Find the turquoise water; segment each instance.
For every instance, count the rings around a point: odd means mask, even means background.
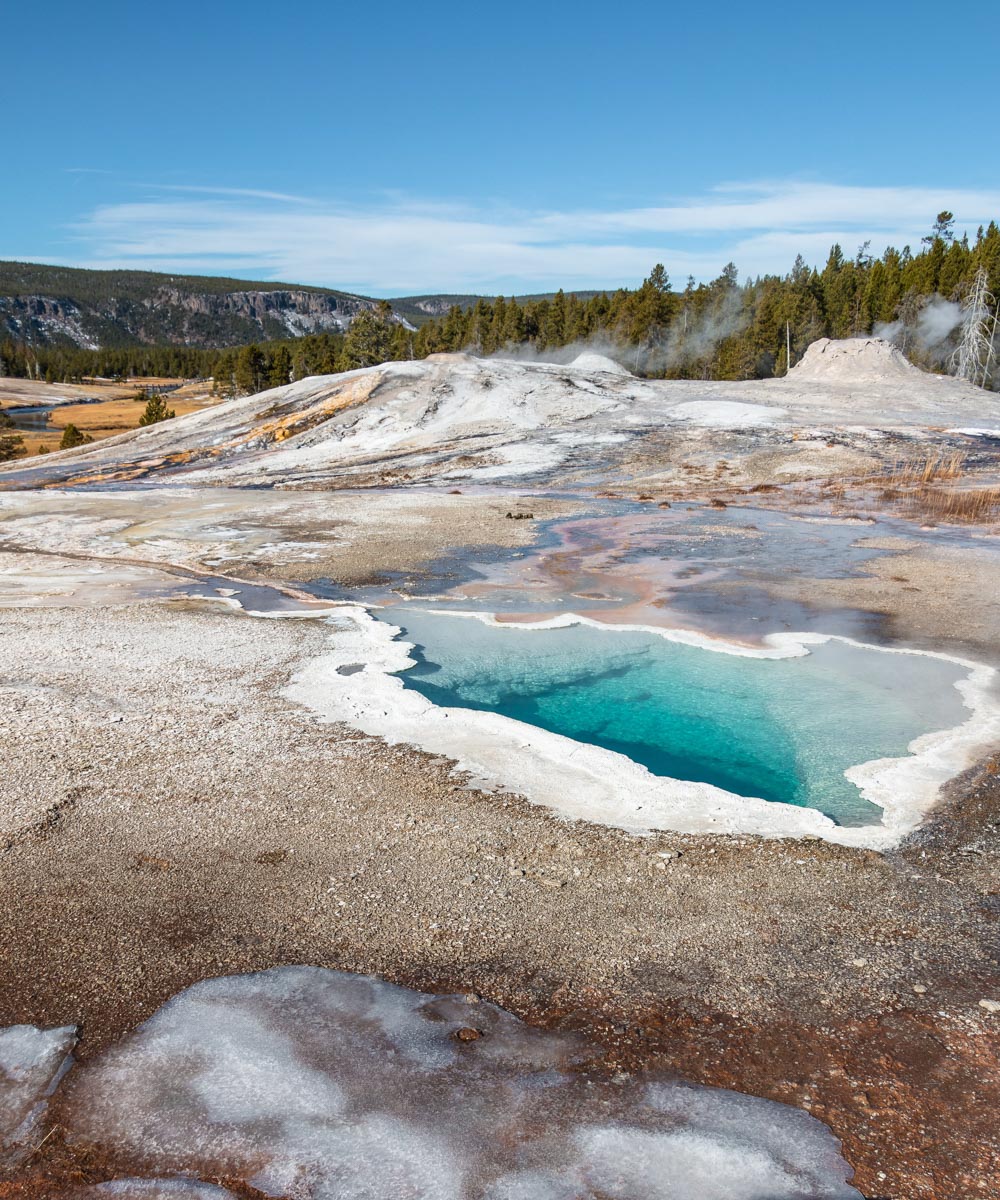
[[[656,635],[581,626],[546,631],[490,626],[472,619],[395,607],[377,615],[402,629],[404,641],[415,643],[416,666],[400,674],[404,683],[440,705],[491,711],[626,755],[657,775],[709,783],[734,793],[818,809],[843,825],[878,822],[880,814],[843,775],[845,768],[874,759],[906,755],[909,742],[925,732],[957,726],[969,716],[953,683],[966,674],[959,665],[923,655],[890,653],[833,641],[812,648],[807,656],[777,660],[752,659],[678,644]]]

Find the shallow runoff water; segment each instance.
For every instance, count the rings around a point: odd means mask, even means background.
[[[776,659],[753,658],[679,643],[655,634],[581,625],[546,630],[487,624],[474,618],[396,607],[379,611],[380,618],[400,627],[417,665],[401,673],[402,681],[440,706],[487,710],[623,754],[659,776],[708,783],[736,794],[817,809],[844,826],[875,823],[882,815],[843,774],[847,768],[877,759],[906,756],[910,742],[924,733],[959,726],[969,715],[954,684],[967,673],[958,663],[927,655],[889,652],[834,640],[810,647],[806,656]]]

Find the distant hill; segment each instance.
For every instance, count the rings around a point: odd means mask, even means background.
[[[205,276],[193,276],[126,270],[91,270],[15,262],[0,262],[0,335],[35,344],[74,345],[91,349],[140,345],[181,345],[197,347],[224,347],[319,332],[342,332],[360,310],[373,309],[379,302],[371,298],[325,288]]]
[[[323,332],[343,332],[358,312],[376,307],[377,299],[327,288],[209,276],[172,274],[129,270],[96,270],[0,261],[0,336],[35,345],[77,346],[92,349],[145,345],[220,348]],[[478,300],[494,298],[471,294],[427,294],[390,300],[397,321],[414,328],[448,312],[451,307],[472,308]],[[520,303],[552,298],[553,293],[516,297]],[[599,293],[593,291],[576,292],[582,301]]]

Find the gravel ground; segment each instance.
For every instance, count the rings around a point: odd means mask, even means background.
[[[193,602],[0,612],[0,735],[6,756],[0,787],[0,926],[6,965],[0,977],[0,1023],[81,1024],[81,1058],[105,1046],[185,985],[211,975],[298,961],[373,973],[433,990],[475,991],[534,1021],[585,1028],[622,1065],[673,1064],[682,1074],[806,1106],[842,1136],[865,1195],[921,1199],[995,1195],[1000,1149],[992,1114],[998,1094],[997,1020],[977,1002],[1000,994],[995,871],[1000,831],[1000,782],[995,761],[969,774],[925,833],[888,857],[811,842],[631,835],[558,819],[518,798],[471,791],[440,760],[317,722],[278,695],[297,665],[321,650],[330,628],[311,621],[265,621]],[[55,1180],[98,1168],[76,1162],[56,1132],[27,1174],[0,1195],[51,1195]]]

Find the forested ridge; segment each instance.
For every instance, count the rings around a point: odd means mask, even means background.
[[[69,297],[78,302],[97,304],[117,300],[145,300],[165,286],[198,293],[221,294],[233,292],[291,290],[314,293],[320,295],[348,295],[333,289],[303,285],[253,281],[221,276],[202,276],[134,270],[96,270],[12,261],[0,261],[0,296],[51,295],[57,297]]]
[[[636,373],[652,377],[733,380],[771,377],[787,370],[786,336],[793,364],[816,339],[880,334],[894,341],[914,362],[933,370],[948,370],[973,294],[984,297],[979,311],[985,328],[994,323],[1000,284],[1000,228],[994,221],[971,237],[955,235],[951,213],[941,212],[917,250],[888,248],[880,258],[872,255],[867,243],[850,256],[836,244],[822,266],[811,267],[799,256],[788,273],[740,281],[736,265],[729,263],[712,282],[674,287],[664,266],[656,265],[640,287],[580,296],[560,291],[550,298],[477,300],[474,304],[457,305],[413,331],[396,321],[389,301],[357,314],[346,334],[324,333],[229,349],[141,346],[89,351],[66,347],[34,347],[9,340],[0,345],[0,365],[5,373],[65,381],[95,376],[158,375],[215,377],[219,390],[232,395],[304,377],[453,350],[485,355],[507,351],[550,356],[577,344],[595,343]],[[994,370],[986,381],[996,387],[1000,373]]]

